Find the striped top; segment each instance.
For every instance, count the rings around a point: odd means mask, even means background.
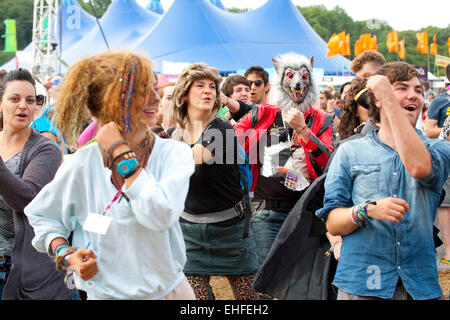
[[[0,255],[10,256],[14,245],[14,227],[13,210],[4,200],[0,194]],[[23,152],[19,152],[5,162],[6,168],[19,178],[20,176],[20,161],[22,153]]]

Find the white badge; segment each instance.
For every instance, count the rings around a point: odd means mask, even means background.
[[[93,213],[89,213],[87,218],[85,221],[83,226],[83,230],[90,232],[99,233],[97,234],[105,235],[111,223],[112,219],[110,216],[107,216]]]

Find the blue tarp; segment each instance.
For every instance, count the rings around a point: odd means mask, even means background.
[[[313,30],[290,0],[269,0],[266,4],[259,8],[246,13],[232,13],[219,9],[207,0],[175,0],[160,22],[153,28],[137,47],[144,49],[156,63],[156,70],[161,71],[163,61],[174,62],[205,62],[223,71],[234,71],[247,68],[252,65],[259,65],[266,68],[273,67],[271,58],[283,53],[293,51],[309,57],[314,56],[315,60],[315,67],[324,69],[325,74],[341,74],[345,69],[349,70],[350,61],[342,56],[334,56],[329,59],[325,58],[327,50],[327,43]]]

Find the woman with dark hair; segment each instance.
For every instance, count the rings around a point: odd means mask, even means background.
[[[187,263],[184,270],[195,292],[197,299],[202,300],[208,299],[208,292],[210,276],[227,276],[236,299],[241,300],[257,299],[257,294],[250,288],[257,270],[256,252],[252,229],[244,236],[246,221],[244,211],[244,191],[240,183],[236,135],[232,126],[216,116],[221,105],[219,88],[221,77],[216,69],[203,64],[193,64],[182,71],[174,88],[171,106],[177,125],[171,136],[191,147],[196,165],[195,171],[191,178],[184,211],[180,221],[186,245]]]
[[[364,96],[360,95],[360,97],[365,98],[364,102],[365,106],[363,106],[355,100],[361,92],[366,87],[367,79],[360,77],[356,77],[352,82],[349,89],[346,92],[343,103],[342,112],[340,118],[339,135],[340,141],[341,141],[357,133],[361,133],[364,126],[364,132],[375,127],[375,123],[379,123],[379,110],[375,105],[373,95],[367,91]]]
[[[36,249],[53,257],[59,270],[69,272],[72,284],[86,292],[88,299],[135,299],[146,300],[169,299],[196,299],[183,271],[186,257],[182,232],[178,221],[184,205],[190,177],[195,168],[190,148],[184,144],[168,139],[162,139],[153,134],[150,127],[155,124],[159,100],[156,90],[156,80],[148,58],[126,51],[109,51],[80,59],[68,70],[59,93],[55,110],[55,125],[67,139],[69,145],[73,145],[83,129],[86,108],[98,122],[99,129],[93,142],[66,156],[53,181],[47,185],[27,207],[25,211],[36,233],[33,243]],[[71,245],[67,239],[72,231],[74,236]]]
[[[24,214],[24,209],[33,199],[44,186],[52,180],[62,160],[62,155],[55,143],[48,138],[41,135],[30,127],[36,108],[36,94],[35,81],[29,71],[18,69],[5,74],[0,86],[0,109],[2,116],[0,132],[0,261],[3,265],[0,289],[4,286],[3,299],[68,299],[78,297],[78,292],[67,288],[64,283],[64,276],[56,271],[54,265],[45,254],[39,253],[32,247],[31,241],[34,236],[33,230]]]

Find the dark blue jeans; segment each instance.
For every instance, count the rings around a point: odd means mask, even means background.
[[[3,291],[11,268],[11,257],[9,256],[0,256],[0,300],[2,300]]]
[[[275,211],[265,209],[256,213],[253,218],[253,232],[254,236],[259,267],[260,268],[267,256],[278,233],[281,227],[287,216],[287,213],[282,213]]]

